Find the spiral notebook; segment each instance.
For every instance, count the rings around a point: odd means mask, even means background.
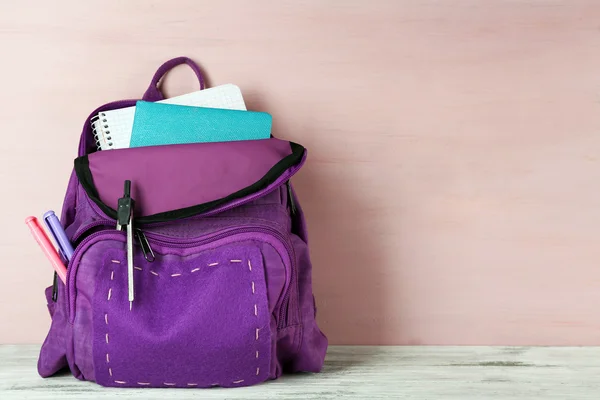
[[[100,113],[91,120],[91,124],[98,150],[105,150],[125,148],[130,147],[131,138],[134,122],[136,106],[119,109],[104,111]],[[246,110],[246,108],[241,92],[238,86],[231,84],[227,84],[182,95],[163,100],[158,102],[159,103],[237,110]]]

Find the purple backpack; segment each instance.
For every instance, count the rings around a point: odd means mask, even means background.
[[[135,99],[108,103],[94,111],[84,124],[74,171],[69,181],[61,216],[67,235],[76,248],[68,267],[67,284],[60,283],[46,290],[52,324],[39,356],[38,370],[41,377],[47,377],[68,366],[76,378],[114,387],[233,387],[250,385],[279,377],[284,372],[306,371],[317,372],[322,368],[328,342],[315,323],[316,310],[311,283],[311,269],[304,216],[289,180],[303,165],[307,152],[301,145],[273,138],[264,140],[143,147],[97,152],[89,118],[103,111],[135,105]],[[134,201],[133,222],[135,237],[133,252],[135,301],[128,301],[128,263],[125,231],[116,229],[118,201],[124,197],[124,183],[131,181],[131,197]],[[159,79],[172,67],[186,62],[196,73],[203,89],[203,80],[197,65],[182,56],[160,66],[143,98],[146,102],[164,99],[158,88]]]

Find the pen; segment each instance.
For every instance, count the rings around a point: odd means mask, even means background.
[[[36,217],[31,216],[26,218],[25,222],[29,227],[35,239],[42,249],[42,250],[51,263],[54,269],[63,283],[66,283],[66,269],[58,254],[40,224]]]
[[[58,218],[52,210],[50,210],[43,215],[43,219],[46,226],[58,247],[58,251],[65,265],[67,265],[71,259],[74,251],[72,246],[66,235],[66,234]],[[52,297],[53,301],[56,302],[58,297],[57,274],[55,271],[54,275]]]
[[[50,210],[43,215],[43,219],[49,231],[53,237],[60,251],[65,258],[68,263],[71,259],[73,255],[74,250],[58,218],[55,214],[54,211]]]

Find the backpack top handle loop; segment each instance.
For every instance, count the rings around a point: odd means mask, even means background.
[[[187,57],[182,56],[169,60],[160,66],[154,75],[148,88],[142,98],[145,101],[157,101],[162,100],[165,98],[159,87],[162,79],[168,71],[177,66],[183,64],[187,64],[194,72],[199,80],[200,90],[205,89],[205,81],[202,73],[198,65],[194,61]]]

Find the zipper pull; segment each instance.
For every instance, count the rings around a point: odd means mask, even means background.
[[[54,272],[53,282],[52,293],[52,300],[53,302],[57,302],[58,296],[58,289],[57,274],[58,273]]]
[[[142,250],[145,258],[147,262],[153,262],[155,259],[155,255],[146,236],[142,230],[136,227],[135,231],[137,240],[139,241]]]
[[[134,297],[134,278],[133,274],[134,270],[133,261],[133,214],[134,200],[130,197],[131,181],[126,180],[124,184],[124,196],[118,200],[117,217],[117,230],[121,230],[125,228],[127,236],[127,243],[126,247],[128,280],[128,299],[130,303],[130,310],[131,310]]]
[[[288,207],[289,205],[290,211],[292,216],[296,214],[297,209],[295,204],[291,185],[290,180],[286,181],[287,191]]]

